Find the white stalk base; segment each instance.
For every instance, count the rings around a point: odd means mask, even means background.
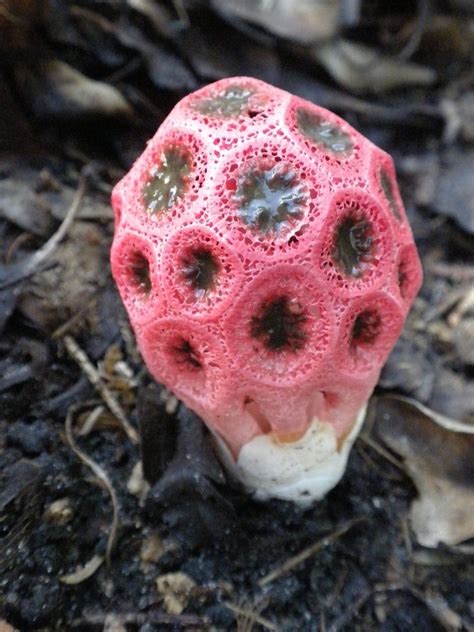
[[[367,408],[365,405],[359,412],[350,433],[342,440],[339,446],[332,425],[315,419],[310,425],[302,438],[292,443],[279,443],[270,435],[259,435],[242,447],[237,462],[233,459],[228,449],[217,436],[217,442],[223,463],[231,475],[242,483],[247,490],[258,500],[266,500],[270,498],[276,498],[293,502],[303,507],[311,505],[315,501],[320,499],[339,482],[344,473],[350,450],[363,424]]]

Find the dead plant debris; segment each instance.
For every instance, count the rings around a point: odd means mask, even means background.
[[[474,10],[467,0],[392,3],[303,0],[254,1],[128,0],[124,2],[3,0],[0,4],[0,49],[6,62],[0,69],[0,544],[0,625],[33,632],[120,630],[148,632],[171,630],[322,630],[473,630],[474,558],[472,520],[473,331],[474,232],[473,228]],[[226,480],[199,420],[164,389],[152,383],[144,369],[110,275],[108,260],[112,233],[111,190],[182,95],[212,80],[233,75],[258,77],[335,111],[394,156],[403,197],[424,266],[425,283],[379,382],[377,394],[384,403],[373,432],[369,418],[341,483],[328,497],[304,513],[283,503],[256,504]],[[177,595],[181,614],[167,613],[155,581],[172,573],[194,579],[188,596]],[[120,534],[116,536],[120,503]]]
[[[390,449],[403,457],[406,470],[413,480],[420,496],[413,502],[410,515],[412,525],[419,543],[425,546],[435,547],[440,543],[455,545],[474,537],[474,452],[474,424],[463,424],[434,413],[423,407],[413,405],[409,400],[391,397],[377,399],[375,428],[378,435]]]

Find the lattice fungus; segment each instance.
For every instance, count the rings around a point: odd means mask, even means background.
[[[324,495],[342,476],[351,446],[363,421],[366,405],[383,365],[398,336],[421,283],[422,271],[397,185],[392,159],[333,113],[262,82],[246,77],[221,80],[188,96],[178,103],[126,176],[114,188],[112,200],[117,222],[111,256],[113,273],[149,371],[203,419],[215,437],[222,458],[229,469],[257,498],[277,497],[305,504]]]

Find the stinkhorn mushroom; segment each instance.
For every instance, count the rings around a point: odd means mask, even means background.
[[[112,191],[116,225],[111,257],[113,274],[132,323],[143,358],[154,378],[168,387],[207,424],[231,473],[259,499],[275,497],[305,504],[321,497],[342,478],[350,449],[363,422],[366,406],[384,363],[398,337],[422,279],[420,263],[398,188],[392,158],[333,113],[253,78],[240,77],[218,81],[184,98],[177,104],[128,173]]]

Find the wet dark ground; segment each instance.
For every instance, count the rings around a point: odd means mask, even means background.
[[[440,58],[429,27],[415,54],[418,63],[430,63],[439,73],[437,84],[399,88],[387,95],[352,94],[299,51],[216,16],[203,2],[192,6],[190,26],[178,31],[173,6],[168,8],[157,36],[146,14],[132,11],[126,3],[58,2],[52,4],[23,2],[19,22],[0,15],[0,48],[10,61],[0,67],[0,97],[3,115],[0,124],[0,521],[0,617],[19,630],[218,630],[425,631],[474,629],[474,566],[472,549],[443,546],[431,550],[418,546],[407,517],[416,489],[404,471],[362,439],[355,444],[343,482],[324,500],[305,512],[280,501],[259,505],[226,484],[194,419],[181,410],[179,423],[144,371],[108,268],[108,255],[113,229],[109,192],[174,103],[188,91],[221,76],[244,73],[265,79],[339,112],[362,132],[395,156],[402,192],[425,269],[425,281],[405,330],[382,375],[377,394],[393,392],[409,396],[455,419],[471,422],[474,417],[472,306],[462,307],[474,281],[473,195],[474,83],[466,39],[459,43],[466,20],[441,2],[434,12],[449,19],[441,33],[449,63]],[[134,426],[146,434],[156,417],[163,429],[158,446],[149,435],[142,453],[104,405],[91,432],[75,439],[82,450],[108,473],[119,504],[119,531],[110,557],[89,577],[68,575],[105,555],[113,510],[105,485],[81,462],[68,444],[64,422],[69,412],[77,429],[103,401],[71,353],[71,339],[91,360]],[[44,63],[58,59],[123,93],[129,105],[110,95],[81,100],[66,94]],[[52,256],[32,270],[24,265],[55,231],[72,202],[82,174],[87,186],[78,218]],[[179,571],[196,584],[173,607],[157,589],[156,578]],[[145,501],[130,484],[131,473],[143,455],[146,476],[155,484]],[[370,21],[353,30],[352,37],[380,46],[382,28]],[[189,466],[183,467],[179,451],[191,435],[197,448]],[[379,10],[380,21],[414,19],[408,2],[397,17]],[[308,548],[308,558],[284,573],[281,567],[290,558]],[[327,537],[312,553],[308,547]],[[79,81],[75,94],[87,93]],[[281,576],[264,579],[277,568]]]

